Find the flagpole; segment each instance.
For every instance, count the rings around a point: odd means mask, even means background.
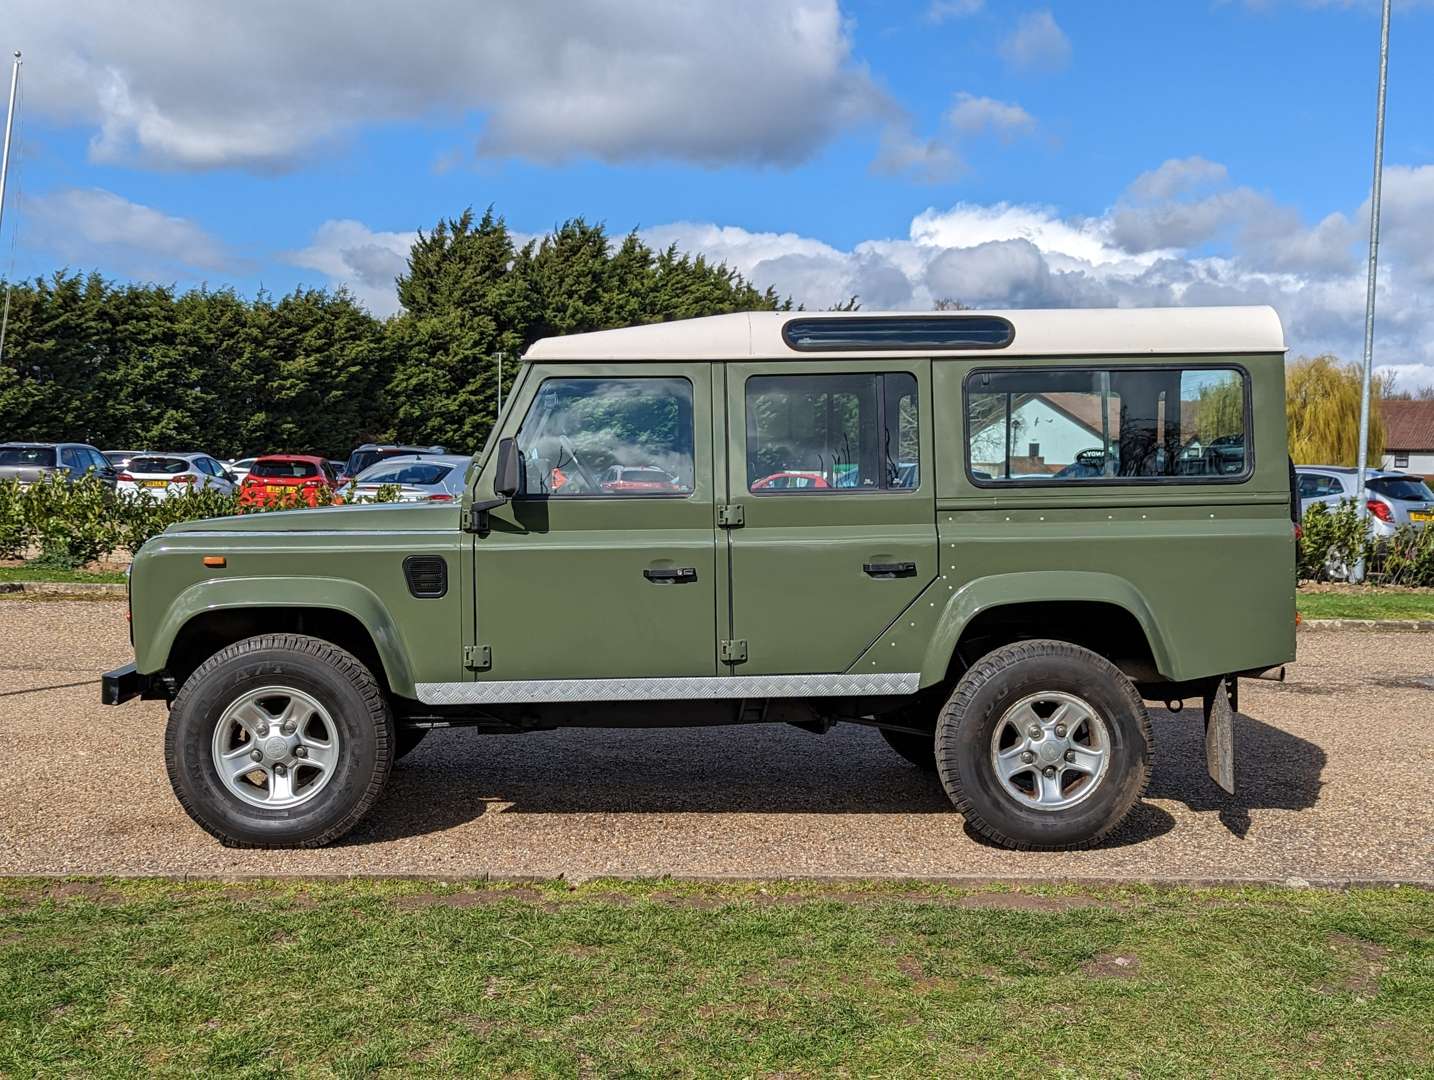
[[[22,60],[20,50],[16,50],[13,55],[12,75],[3,144],[3,151],[0,151],[0,237],[3,237],[3,217],[14,119],[17,102],[18,80]],[[4,344],[8,321],[10,302],[11,283],[7,277],[4,291],[3,312],[0,316],[0,357],[3,357]]]
[[[21,52],[17,49],[14,54],[10,95],[3,144],[3,153],[0,153],[0,230],[3,230],[3,217],[13,125],[16,107],[18,81],[21,63]]]
[[[1368,469],[1368,446],[1370,419],[1375,301],[1376,295],[1377,255],[1380,221],[1382,174],[1391,0],[1383,0],[1382,9],[1381,37],[1371,207],[1361,405],[1357,459],[1356,508],[1362,524],[1369,514],[1365,486]],[[1352,569],[1351,578],[1356,581],[1363,581],[1365,566],[1361,558]]]

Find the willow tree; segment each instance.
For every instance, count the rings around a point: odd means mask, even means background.
[[[1290,454],[1297,464],[1356,465],[1361,397],[1361,368],[1354,364],[1343,364],[1334,356],[1326,354],[1310,358],[1303,357],[1288,365],[1286,373],[1286,406]],[[1385,430],[1377,404],[1379,395],[1376,386],[1369,417],[1368,458],[1377,467],[1384,448]]]

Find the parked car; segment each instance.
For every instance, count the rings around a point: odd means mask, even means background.
[[[398,502],[454,502],[461,498],[466,471],[472,458],[460,456],[425,455],[387,458],[368,468],[356,478],[352,486],[341,489],[341,497],[348,499],[374,496],[386,487],[398,486]]]
[[[321,457],[306,455],[270,455],[257,458],[240,486],[239,501],[246,505],[260,505],[287,499],[297,492],[297,498],[311,507],[319,504],[321,491],[332,491],[338,486],[327,461]]]
[[[122,494],[133,495],[141,491],[154,498],[164,498],[189,491],[212,490],[224,494],[233,493],[236,485],[231,473],[216,459],[204,454],[192,453],[149,454],[132,457],[126,469],[118,474],[117,490]]]
[[[92,474],[113,488],[116,482],[116,472],[108,460],[93,445],[73,443],[50,443],[13,442],[0,444],[0,481],[9,479],[18,480],[22,487],[49,478],[73,482],[88,474]]]
[[[790,470],[772,474],[753,481],[750,486],[752,491],[781,490],[827,490],[833,487],[821,473]]]
[[[1434,491],[1419,477],[1385,470],[1367,470],[1365,496],[1371,534],[1378,539],[1391,538],[1399,527],[1407,525],[1422,529],[1434,520]],[[1343,502],[1354,500],[1358,470],[1349,467],[1300,465],[1296,469],[1301,519],[1312,505],[1320,503],[1333,510]]]
[[[226,468],[234,475],[236,483],[242,483],[247,476],[257,457],[247,457],[225,462]]]
[[[605,492],[627,492],[639,494],[681,493],[687,489],[675,477],[659,467],[649,465],[639,466],[613,465],[603,474],[598,486]]]
[[[101,453],[118,473],[124,471],[133,457],[153,453],[147,450],[106,450]]]
[[[368,468],[383,459],[398,456],[420,456],[447,455],[447,449],[442,446],[411,446],[407,445],[366,443],[353,450],[338,475],[338,481],[341,486],[347,484]]]
[[[529,347],[492,441],[467,471],[464,504],[369,505],[175,524],[137,553],[130,578],[134,663],[104,675],[101,700],[115,704],[138,696],[168,700],[165,766],[180,805],[223,844],[263,848],[324,845],[350,830],[379,798],[394,762],[438,726],[514,733],[576,725],[651,726],[792,722],[819,734],[842,722],[873,726],[901,758],[937,775],[973,833],[1010,848],[1067,849],[1094,843],[1115,831],[1147,791],[1157,736],[1144,702],[1200,702],[1159,726],[1165,774],[1235,789],[1234,711],[1240,679],[1280,676],[1296,651],[1294,486],[1285,452],[1284,333],[1271,308],[885,313],[750,312],[541,340]],[[1248,455],[1121,463],[1117,475],[1056,480],[1011,474],[1025,437],[1014,402],[1077,392],[1090,395],[1114,445],[1213,444],[1217,418],[1196,404],[1210,392],[1247,403],[1237,419]],[[610,465],[643,470],[656,461],[693,488],[671,499],[599,484]],[[774,460],[815,461],[833,460],[828,489],[754,489]],[[897,444],[922,480],[890,467]],[[1270,746],[1247,738],[1240,751],[1270,754]]]

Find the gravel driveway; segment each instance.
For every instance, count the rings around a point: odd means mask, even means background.
[[[444,877],[569,875],[880,876],[963,878],[1404,880],[1434,884],[1434,637],[1420,633],[1312,632],[1300,635],[1301,657],[1286,685],[1245,681],[1237,729],[1239,795],[1227,797],[1205,777],[1199,708],[1154,712],[1158,763],[1148,797],[1114,838],[1097,851],[1012,854],[970,837],[937,784],[895,756],[873,730],[843,724],[824,737],[781,726],[651,731],[569,730],[508,737],[440,730],[396,768],[385,794],[365,822],[340,845],[319,851],[228,851],[188,821],[171,794],[161,756],[165,708],[149,701],[112,709],[98,705],[98,673],[130,660],[123,604],[111,602],[0,601],[0,873],[257,875],[416,874]]]

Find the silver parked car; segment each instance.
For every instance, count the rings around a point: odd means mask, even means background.
[[[116,484],[116,472],[108,460],[94,447],[87,444],[61,443],[9,442],[0,445],[0,481],[11,479],[18,480],[23,487],[50,477],[71,482],[91,473],[112,487]]]
[[[354,483],[352,494],[347,486],[340,490],[343,497],[374,497],[382,487],[395,485],[399,488],[398,502],[457,502],[462,495],[465,477],[471,458],[457,455],[414,455],[387,458],[369,467],[359,474]]]
[[[1367,470],[1365,494],[1372,536],[1382,539],[1391,537],[1400,526],[1408,525],[1421,529],[1434,520],[1434,491],[1419,477],[1396,472]],[[1323,466],[1296,466],[1301,519],[1312,504],[1323,503],[1334,511],[1344,500],[1354,500],[1358,470],[1347,467]]]
[[[119,474],[117,488],[120,493],[133,495],[142,490],[155,499],[194,490],[211,489],[226,495],[232,493],[236,486],[234,476],[217,460],[208,455],[196,453],[153,454],[134,457],[130,461],[127,469]]]

